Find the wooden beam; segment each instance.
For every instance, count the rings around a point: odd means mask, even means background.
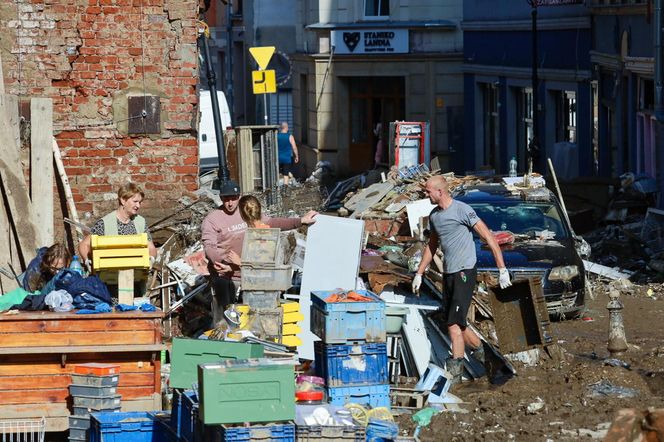
[[[53,133],[53,104],[51,98],[32,98],[30,103],[31,121],[31,152],[30,175],[31,199],[34,209],[34,220],[38,235],[38,244],[42,246],[51,245],[54,241],[54,235],[53,216],[54,208],[53,151],[52,147]]]
[[[0,182],[3,194],[9,210],[8,214],[17,236],[17,242],[19,246],[19,254],[26,265],[33,257],[38,246],[36,230],[33,223],[32,206],[27,189],[19,157],[20,147],[18,143],[18,102],[16,97],[4,94],[0,96],[0,140],[4,140],[6,146],[0,159]],[[16,272],[23,271],[20,266]]]
[[[162,344],[130,345],[123,345],[86,346],[70,346],[50,347],[46,346],[36,347],[0,347],[0,355],[46,354],[63,354],[86,353],[125,353],[148,352],[159,352],[167,347]]]
[[[118,271],[118,303],[120,304],[133,305],[134,301],[134,269],[126,269]]]

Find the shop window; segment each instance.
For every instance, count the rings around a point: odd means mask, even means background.
[[[365,18],[385,17],[389,17],[390,14],[389,9],[389,0],[365,0],[364,14]]]
[[[497,173],[501,169],[498,163],[499,155],[499,129],[500,125],[499,116],[499,91],[498,86],[492,83],[487,83],[484,88],[484,166],[492,166]]]

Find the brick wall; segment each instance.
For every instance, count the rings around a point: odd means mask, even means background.
[[[192,0],[0,0],[0,44],[6,92],[23,97],[38,96],[52,97],[54,104],[54,127],[79,213],[91,212],[93,220],[116,207],[116,190],[119,185],[130,180],[140,184],[147,193],[142,213],[152,219],[171,213],[176,206],[176,199],[197,189],[198,153],[195,125],[197,104],[198,52],[196,44],[198,1]],[[144,94],[160,96],[161,133],[133,136],[127,135],[127,97]]]

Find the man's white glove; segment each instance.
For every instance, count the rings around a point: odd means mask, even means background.
[[[422,275],[420,274],[416,274],[413,279],[412,284],[412,290],[414,294],[419,294],[419,290],[422,283]]]
[[[501,289],[504,289],[511,286],[512,284],[510,280],[510,276],[508,270],[505,268],[500,268],[499,271],[499,284]]]

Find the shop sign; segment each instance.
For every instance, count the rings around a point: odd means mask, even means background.
[[[386,54],[409,53],[409,34],[407,29],[353,29],[351,30],[339,30],[331,31],[331,39],[335,54]]]
[[[582,4],[584,0],[536,0],[537,6],[556,6],[563,5]]]

